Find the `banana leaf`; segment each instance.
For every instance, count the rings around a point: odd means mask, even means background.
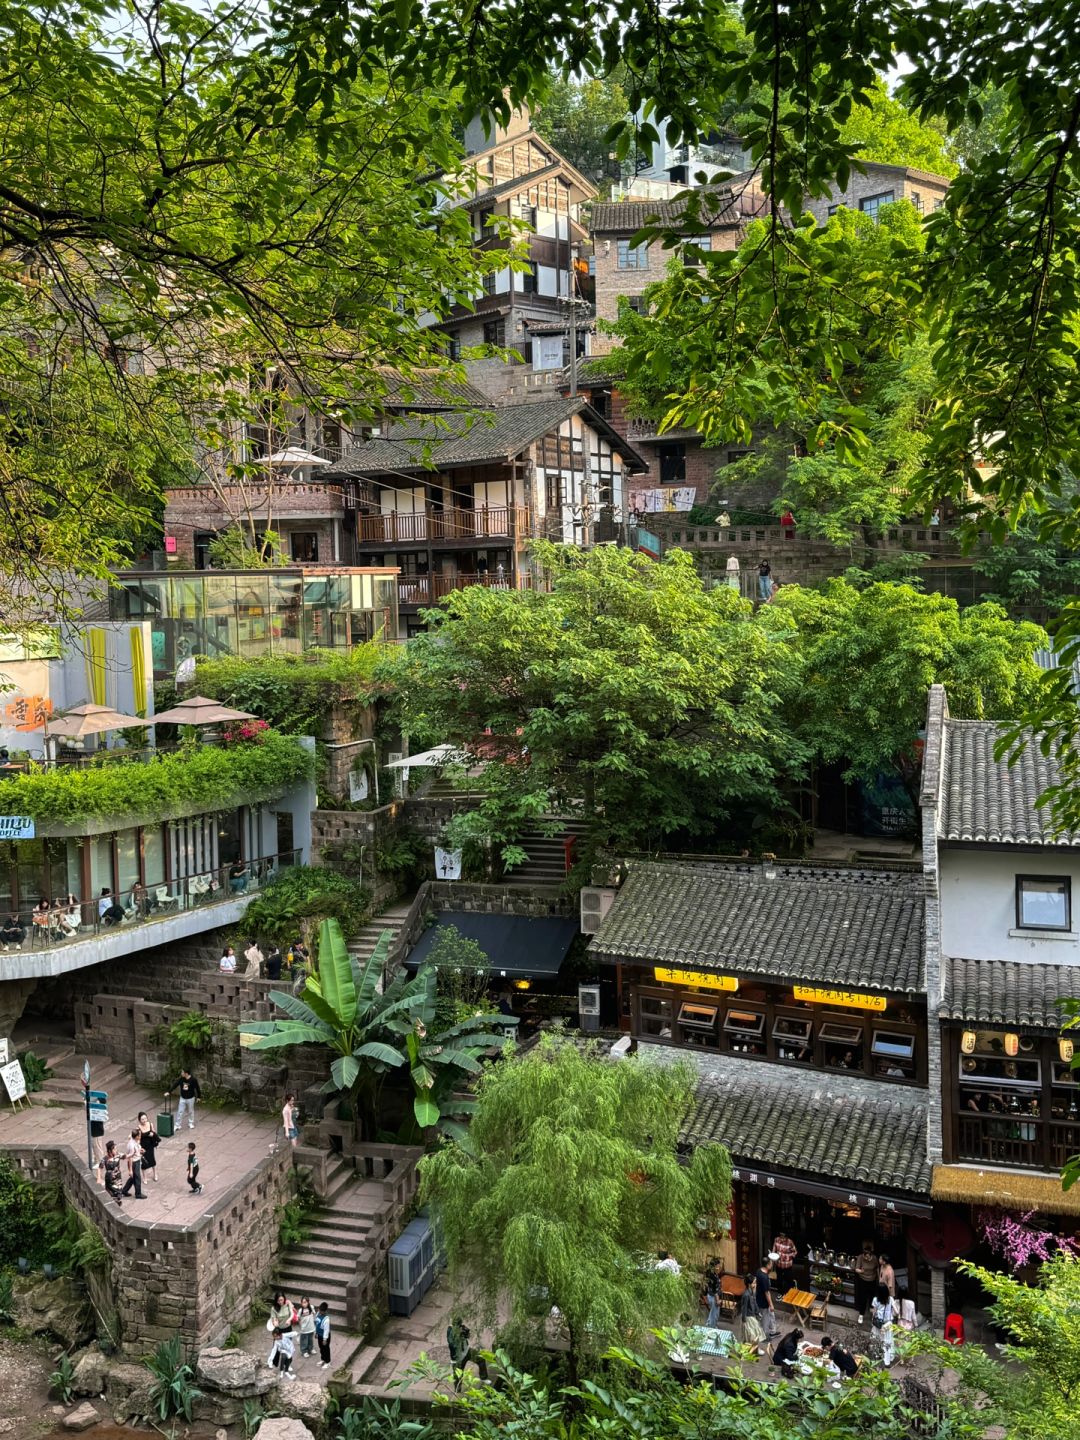
[[[319,975],[321,996],[340,1019],[341,1028],[347,1029],[355,1023],[357,1015],[357,995],[352,973],[349,953],[339,922],[331,917],[321,922],[319,943]]]

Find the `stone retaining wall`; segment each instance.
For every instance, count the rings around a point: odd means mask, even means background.
[[[124,1354],[142,1357],[160,1342],[178,1334],[186,1353],[222,1341],[233,1327],[245,1323],[272,1279],[278,1248],[278,1222],[275,1210],[292,1196],[292,1152],[286,1148],[263,1159],[255,1169],[214,1204],[214,1212],[189,1225],[142,1222],[110,1205],[70,1147],[4,1147],[24,1178],[38,1185],[58,1180],[68,1203],[85,1215],[101,1233],[112,1258],[113,1298],[121,1326],[120,1347]]]

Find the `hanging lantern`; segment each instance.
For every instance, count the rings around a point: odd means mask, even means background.
[[[1006,1032],[1004,1039],[1005,1054],[1013,1058],[1017,1055],[1019,1048],[1019,1038],[1017,1034],[1012,1032]]]
[[[1063,1036],[1059,1040],[1059,1055],[1062,1062],[1069,1063],[1072,1061],[1074,1053],[1074,1044],[1073,1039]]]
[[[961,1050],[964,1055],[969,1055],[973,1053],[976,1045],[976,1033],[970,1030],[966,1030],[962,1033],[961,1040]]]

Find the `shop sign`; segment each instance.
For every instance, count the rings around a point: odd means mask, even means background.
[[[916,1201],[896,1200],[816,1182],[773,1175],[764,1171],[740,1167],[732,1169],[732,1180],[747,1185],[754,1185],[772,1189],[783,1189],[841,1201],[864,1210],[879,1210],[889,1213],[930,1216],[930,1205]]]
[[[794,985],[793,990],[795,1000],[832,1006],[884,1012],[887,1006],[887,997],[834,989]]]
[[[52,701],[46,697],[38,695],[16,697],[5,705],[5,714],[10,726],[16,730],[28,732],[42,729],[47,723],[53,709]]]
[[[33,817],[19,816],[0,816],[0,841],[30,840],[35,838],[35,823]]]
[[[657,981],[688,987],[697,987],[735,993],[740,985],[736,977],[707,972],[659,967],[654,967],[654,976]]]

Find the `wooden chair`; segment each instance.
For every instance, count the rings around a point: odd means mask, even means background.
[[[808,1319],[808,1328],[823,1331],[828,1320],[828,1300],[823,1297],[818,1297],[811,1307]]]

